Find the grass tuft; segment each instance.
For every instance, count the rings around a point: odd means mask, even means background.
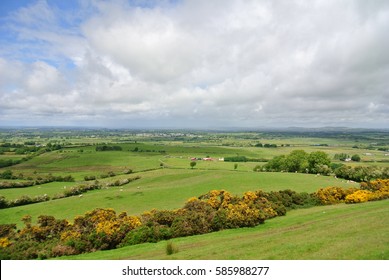
[[[167,240],[166,247],[166,253],[167,255],[171,255],[179,252],[178,248],[170,239],[168,242]]]

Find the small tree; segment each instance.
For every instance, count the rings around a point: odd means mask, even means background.
[[[238,167],[238,164],[236,162],[234,165],[234,169],[235,171]]]
[[[194,161],[192,161],[191,160],[190,165],[192,169],[196,166],[196,162]]]
[[[310,173],[322,173],[322,167],[326,166],[328,167],[331,163],[331,161],[329,157],[325,152],[321,151],[317,151],[309,154],[308,159],[308,169]]]
[[[352,156],[351,159],[353,161],[358,162],[362,159],[361,158],[358,154],[356,154]]]

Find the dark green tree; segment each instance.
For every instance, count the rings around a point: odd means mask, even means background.
[[[321,173],[322,170],[324,166],[330,166],[331,162],[331,161],[327,153],[321,151],[317,151],[309,154],[308,159],[308,169],[310,173]]]
[[[352,156],[351,159],[353,161],[357,162],[361,161],[361,157],[357,154],[356,154]]]
[[[286,168],[288,172],[304,172],[308,166],[308,154],[303,150],[294,150],[287,156],[285,162]]]

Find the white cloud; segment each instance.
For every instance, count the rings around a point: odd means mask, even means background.
[[[134,120],[139,122],[187,125],[259,126],[264,125],[288,126],[297,125],[313,126],[320,125],[387,126],[389,113],[388,87],[389,61],[389,40],[386,34],[389,27],[389,5],[384,1],[367,4],[363,1],[319,1],[187,1],[139,6],[129,4],[125,1],[84,1],[82,7],[92,8],[87,11],[82,9],[72,17],[67,11],[60,11],[46,2],[41,1],[15,12],[11,24],[19,39],[8,44],[0,54],[0,107],[7,119],[16,118],[22,122],[26,109],[32,116],[51,115],[54,122],[76,122],[81,121],[85,124],[98,122],[125,125]],[[71,18],[77,23],[64,25],[62,21],[71,22]]]

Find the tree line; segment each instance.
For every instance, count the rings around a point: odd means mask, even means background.
[[[378,179],[389,179],[389,167],[369,166],[356,166],[354,167],[345,165],[341,163],[332,163],[329,155],[324,152],[319,151],[308,153],[303,150],[293,150],[290,154],[286,155],[277,156],[272,159],[262,166],[256,166],[253,171],[274,172],[290,172],[305,173],[327,175],[333,175],[343,179],[357,181],[357,182],[368,181]],[[337,154],[336,159],[340,159],[348,157],[348,154]],[[359,155],[354,155],[353,157],[355,161],[359,161],[360,159]]]

